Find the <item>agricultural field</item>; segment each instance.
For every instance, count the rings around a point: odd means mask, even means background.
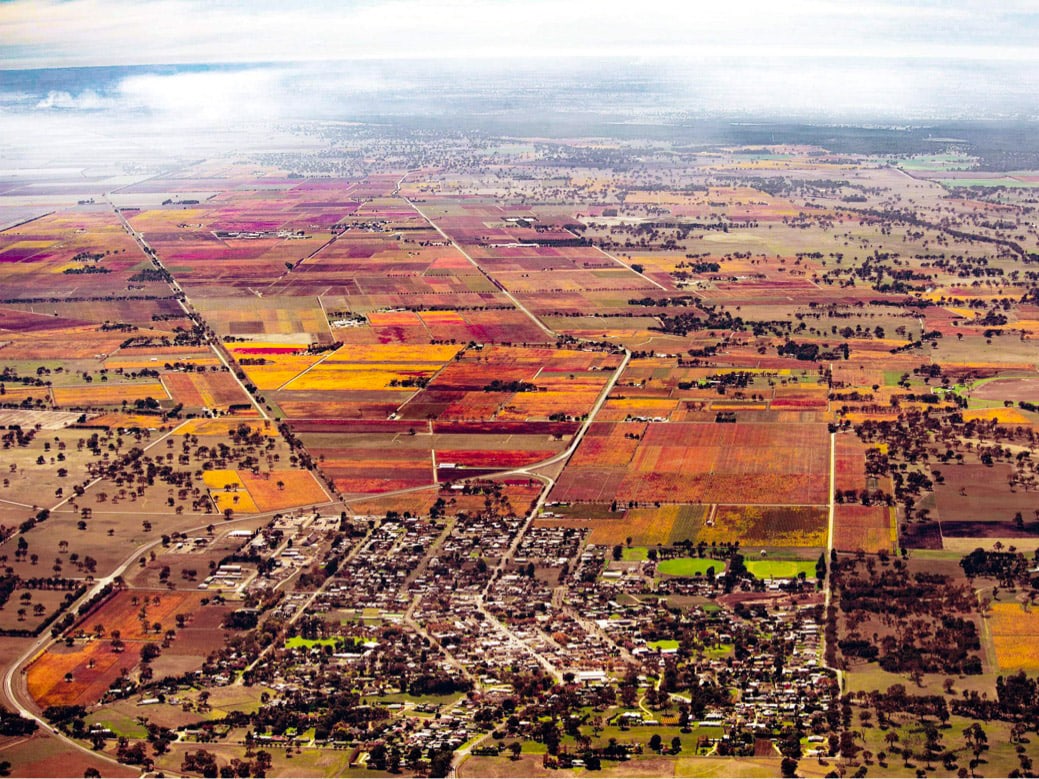
[[[991,604],[991,623],[992,639],[996,655],[995,659],[1002,671],[1009,672],[1025,671],[1032,672],[1039,670],[1039,617],[1022,604],[1008,602]]]
[[[629,462],[611,466],[602,461],[614,457],[613,450],[596,458],[595,452],[579,455],[581,464],[567,469],[551,497],[563,501],[601,501],[605,496],[636,503],[671,502],[694,503],[716,503],[725,501],[727,496],[738,495],[749,504],[821,504],[827,502],[828,458],[829,443],[825,426],[808,424],[752,424],[719,425],[692,423],[650,423],[637,441]]]
[[[988,159],[929,139],[922,155],[830,150],[812,141],[699,144],[611,137],[552,139],[332,122],[286,130],[261,151],[203,152],[108,178],[51,171],[31,188],[12,172],[0,182],[0,523],[0,645],[6,705],[52,724],[21,740],[0,735],[0,755],[20,776],[46,773],[62,750],[115,776],[126,766],[186,775],[448,775],[509,776],[580,774],[667,776],[986,775],[1030,770],[1039,679],[1035,606],[1039,306],[1029,265],[1039,251],[1028,200],[1036,171],[972,169]]]

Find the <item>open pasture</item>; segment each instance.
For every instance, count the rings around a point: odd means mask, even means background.
[[[1017,512],[1021,512],[1026,519],[1032,520],[1035,507],[1035,495],[1022,490],[1010,491],[1008,480],[1012,473],[1011,465],[996,462],[992,467],[979,464],[965,464],[943,469],[944,482],[935,486],[935,498],[938,518],[944,523],[973,523],[980,527],[986,523],[997,523],[1009,526]]]

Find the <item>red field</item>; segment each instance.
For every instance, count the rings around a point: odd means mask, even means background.
[[[736,424],[656,423],[648,425],[629,462],[606,467],[582,463],[594,463],[605,447],[598,436],[586,436],[572,462],[560,478],[551,498],[564,501],[601,501],[606,490],[614,490],[617,500],[643,502],[718,503],[739,497],[742,502],[756,504],[825,504],[828,500],[828,436],[822,424]],[[622,438],[617,446],[630,448],[631,442]],[[623,453],[618,453],[615,459],[624,459]]]

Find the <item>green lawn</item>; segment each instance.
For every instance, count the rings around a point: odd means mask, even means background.
[[[1001,177],[997,178],[957,179],[936,179],[939,183],[948,188],[967,187],[992,187],[1001,186],[1011,188],[1033,188],[1038,185],[1034,182],[1024,182],[1011,177]]]
[[[304,648],[310,648],[316,646],[335,646],[337,640],[332,638],[322,639],[307,639],[300,636],[294,636],[286,641],[285,646],[290,649],[306,647]]]
[[[804,572],[807,578],[814,579],[816,574],[816,563],[812,561],[772,560],[756,560],[746,562],[746,568],[751,574],[760,579],[779,578],[796,578],[800,572]]]
[[[671,639],[665,639],[648,643],[648,647],[655,650],[677,650],[679,646],[679,641]]]
[[[706,574],[708,568],[713,568],[715,573],[719,575],[725,571],[726,565],[724,561],[708,558],[699,558],[684,557],[666,560],[659,563],[657,567],[658,573],[663,575],[689,577]]]

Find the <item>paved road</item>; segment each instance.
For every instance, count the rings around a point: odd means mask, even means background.
[[[836,451],[836,432],[831,432],[830,438],[829,487],[828,524],[826,555],[826,573],[823,584],[824,590],[824,615],[828,615],[832,597],[832,565],[831,561],[834,548],[835,490],[836,484],[835,477]],[[821,653],[820,662],[823,666],[833,670],[836,675],[839,692],[844,690],[843,670],[826,665],[826,644],[825,625],[824,623],[820,644]]]
[[[168,284],[176,295],[177,302],[184,312],[192,319],[198,317],[199,321],[203,321],[191,305],[182,287],[164,265],[155,251],[147,244],[142,233],[137,232],[129,223],[121,211],[112,202],[107,194],[106,199],[120,219],[124,228],[137,243],[145,255],[161,270],[165,272],[168,278]],[[263,419],[269,421],[270,417],[262,406],[246,388],[244,384],[238,377],[237,372],[229,360],[222,343],[206,334],[206,339],[210,347],[224,366],[239,385]]]

